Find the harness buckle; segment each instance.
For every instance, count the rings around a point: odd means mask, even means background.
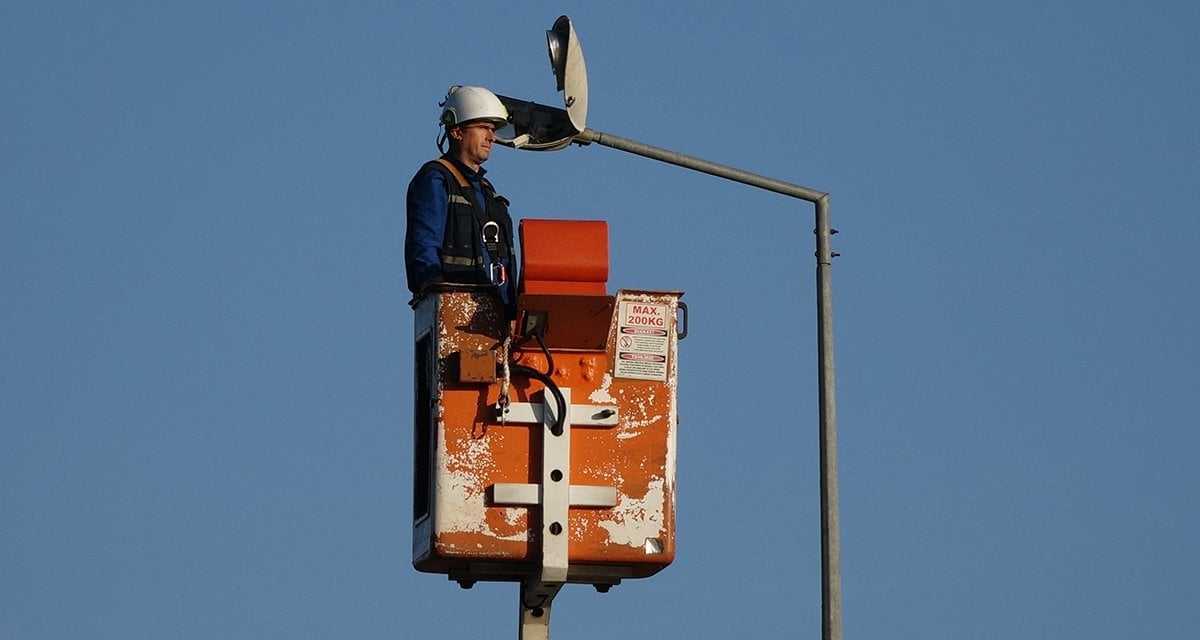
[[[483,243],[487,251],[490,262],[488,277],[493,284],[502,285],[506,283],[506,270],[503,264],[498,261],[497,251],[499,247],[500,237],[500,225],[494,221],[488,221],[482,227],[481,235]]]
[[[493,250],[498,246],[500,233],[500,228],[498,223],[494,221],[487,221],[482,228],[482,239],[485,245],[489,247],[489,250]]]

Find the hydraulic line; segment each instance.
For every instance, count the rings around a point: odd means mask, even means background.
[[[537,331],[532,334],[541,349],[547,360],[547,368],[545,374],[547,376],[552,376],[554,369],[554,364],[553,357],[546,346],[542,336],[542,331]]]
[[[555,399],[557,409],[554,423],[551,427],[552,434],[556,436],[562,436],[566,413],[568,409],[566,401],[559,388],[547,374],[527,366],[518,364],[513,364],[510,369],[515,373],[521,374],[541,382]]]

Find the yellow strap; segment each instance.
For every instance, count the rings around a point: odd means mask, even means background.
[[[437,161],[447,168],[456,178],[460,186],[464,189],[471,189],[471,186],[465,177],[452,162],[444,158],[438,158]]]
[[[471,185],[465,177],[452,162],[444,158],[438,158],[437,161],[451,171],[461,187],[468,190],[472,188]],[[485,178],[481,178],[481,183],[486,185],[490,189],[492,188],[491,184]]]

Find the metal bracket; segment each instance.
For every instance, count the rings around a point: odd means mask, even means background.
[[[544,603],[539,606],[528,606],[531,599],[531,585],[523,582],[520,587],[520,625],[519,640],[549,640],[549,625],[551,602],[553,598],[562,585],[557,585],[551,590],[546,590],[535,597],[540,597]],[[544,590],[532,590],[536,593]]]
[[[567,422],[576,427],[616,427],[618,423],[617,406],[595,405],[571,405],[569,399],[569,389],[560,387],[569,408]],[[544,412],[548,410],[554,412],[553,405],[514,402],[509,404],[505,409],[501,409],[505,423],[545,423]],[[498,415],[497,420],[502,416]]]
[[[492,488],[494,503],[501,505],[541,506],[541,560],[539,569],[522,581],[520,591],[520,640],[548,640],[551,603],[567,579],[568,573],[569,510],[571,506],[612,507],[617,504],[617,487],[570,484],[570,439],[572,427],[615,427],[618,422],[617,409],[611,406],[571,405],[570,388],[559,388],[568,408],[560,435],[553,434],[557,409],[549,395],[543,392],[543,404],[512,403],[505,407],[502,424],[525,423],[541,424],[543,445],[541,483],[496,483]]]

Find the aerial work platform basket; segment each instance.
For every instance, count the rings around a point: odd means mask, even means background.
[[[604,590],[624,579],[651,576],[671,563],[675,554],[675,494],[677,343],[686,334],[687,314],[679,292],[624,290],[608,295],[607,223],[599,221],[525,220],[520,223],[522,270],[514,319],[492,287],[437,284],[415,303],[415,366],[413,564],[420,571],[442,573],[466,586],[480,580],[521,581],[523,615],[548,615],[549,603],[563,583],[587,583]]]

